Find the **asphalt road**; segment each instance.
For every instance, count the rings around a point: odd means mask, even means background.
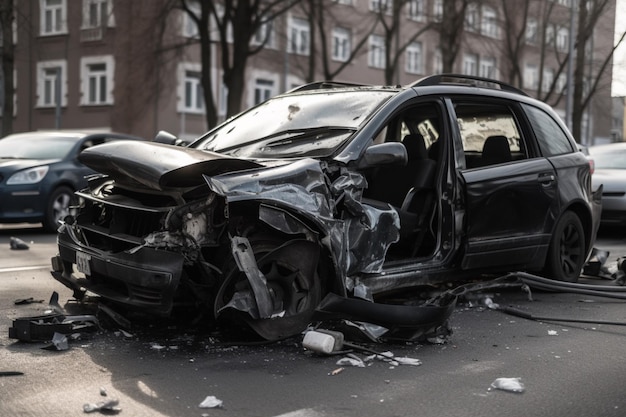
[[[46,313],[51,292],[58,291],[62,307],[74,310],[70,291],[50,277],[48,260],[55,252],[55,236],[42,234],[38,228],[25,229],[0,226],[0,372],[17,371],[23,375],[0,376],[0,416],[84,416],[83,405],[118,398],[122,416],[275,416],[306,417],[329,416],[622,416],[626,415],[626,326],[526,320],[465,303],[458,306],[449,321],[454,333],[447,344],[414,344],[370,345],[375,349],[421,360],[421,366],[395,366],[376,360],[364,368],[348,367],[333,376],[339,357],[320,357],[304,351],[299,338],[267,345],[222,344],[215,335],[147,324],[132,329],[130,336],[109,329],[71,342],[69,351],[44,351],[44,343],[23,343],[8,338],[8,329],[15,318]],[[500,305],[512,306],[538,316],[626,322],[626,302],[582,295],[533,292],[533,302],[521,291],[509,290],[488,294]],[[626,231],[603,232],[596,246],[611,251],[610,262],[626,252]],[[490,389],[491,382],[501,377],[519,377],[525,388],[523,394]],[[30,249],[19,251],[9,249],[9,237],[18,236],[29,244]],[[221,409],[205,409],[198,406],[208,396],[224,401]],[[14,300],[31,297],[44,302],[15,306]]]

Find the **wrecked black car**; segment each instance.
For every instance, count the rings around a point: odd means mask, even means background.
[[[555,112],[548,106],[501,82],[458,75],[440,75],[425,78],[407,87],[382,87],[323,82],[305,85],[271,99],[223,123],[186,147],[152,142],[117,142],[89,148],[79,156],[82,163],[102,174],[89,178],[89,188],[77,193],[82,202],[58,229],[59,255],[52,259],[54,277],[73,290],[79,299],[88,291],[119,305],[161,316],[171,315],[177,308],[193,308],[217,321],[241,320],[266,340],[274,340],[299,333],[309,324],[317,307],[326,295],[375,301],[381,297],[477,274],[518,270],[536,272],[555,280],[576,281],[594,241],[600,212],[599,193],[592,194],[589,163]]]

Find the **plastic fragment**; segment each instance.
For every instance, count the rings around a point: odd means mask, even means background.
[[[421,360],[413,358],[405,357],[395,357],[394,360],[399,363],[399,364],[404,365],[418,366],[422,364]]]
[[[199,404],[199,408],[221,408],[223,405],[223,401],[218,399],[214,396],[208,396]]]
[[[29,249],[29,245],[24,241],[16,237],[10,237],[10,248],[13,250],[25,250]]]
[[[517,378],[509,378],[501,377],[503,378],[498,378],[492,382],[490,388],[493,389],[497,389],[511,392],[520,393],[524,392],[525,388],[523,383],[522,383],[520,378],[516,377]]]
[[[69,345],[67,336],[61,333],[55,332],[53,336],[50,344],[43,348],[44,349],[49,350],[64,351],[69,349]]]
[[[90,413],[98,411],[104,412],[108,414],[118,414],[122,409],[118,407],[119,403],[119,399],[112,399],[96,403],[87,403],[83,405],[83,411],[86,413]]]
[[[166,349],[166,346],[164,346],[158,343],[152,343],[151,345],[151,349],[159,351],[162,350]]]
[[[345,368],[341,367],[339,367],[330,372],[329,375],[333,376],[337,375],[345,370]]]
[[[354,357],[346,357],[339,359],[336,363],[336,365],[341,366],[351,366],[355,367],[364,368],[365,367],[365,363],[360,358]]]

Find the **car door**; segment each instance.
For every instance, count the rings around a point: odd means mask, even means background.
[[[559,212],[558,183],[554,168],[546,158],[541,157],[537,148],[530,139],[531,135],[517,104],[501,100],[476,99],[452,99],[456,115],[459,144],[465,156],[465,166],[459,169],[460,180],[464,188],[464,218],[465,248],[462,264],[463,269],[496,267],[531,268],[543,265],[546,251],[550,243],[551,231]]]

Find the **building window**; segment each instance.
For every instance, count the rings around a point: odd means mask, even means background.
[[[391,0],[370,0],[370,10],[377,13],[391,13]]]
[[[436,48],[434,52],[433,61],[433,73],[435,74],[439,74],[443,73],[443,60],[442,53],[440,48]]]
[[[567,84],[567,78],[566,74],[562,73],[557,77],[556,89],[558,94],[561,94],[565,92]]]
[[[441,22],[443,18],[443,0],[435,0],[433,6],[433,20],[436,22]]]
[[[467,75],[478,76],[478,60],[476,54],[465,54],[463,58],[463,74]]]
[[[538,23],[536,19],[532,19],[532,18],[527,21],[525,37],[527,43],[534,44],[536,44],[538,40]]]
[[[555,75],[555,71],[552,69],[544,69],[543,73],[542,88],[543,92],[548,92],[550,89],[553,83]]]
[[[107,26],[112,26],[114,25],[112,8],[113,6],[112,0],[83,0],[83,17],[82,28],[97,28]]]
[[[310,52],[310,28],[308,23],[305,19],[293,18],[290,20],[289,37],[289,52],[295,54],[308,56]]]
[[[407,7],[408,18],[412,20],[421,22],[425,21],[426,17],[426,0],[409,0]]]
[[[254,92],[254,103],[255,105],[263,102],[267,100],[274,95],[274,81],[272,80],[258,78],[255,79]]]
[[[481,57],[479,67],[479,76],[486,78],[497,79],[496,70],[496,62],[495,58],[491,57]]]
[[[37,103],[37,107],[55,107],[60,97],[60,105],[64,108],[67,104],[66,100],[67,84],[67,63],[63,60],[57,60],[55,61],[49,61],[39,62],[37,65],[38,80],[37,85],[37,92],[38,96]]]
[[[554,25],[550,24],[546,27],[545,38],[545,42],[548,46],[549,45],[553,44],[555,40],[555,29]]]
[[[384,37],[379,35],[370,35],[369,43],[368,66],[375,68],[385,68],[385,48]]]
[[[66,24],[67,14],[66,0],[40,0],[40,35],[54,35],[67,33],[67,28]]]
[[[480,23],[479,9],[477,3],[472,3],[467,6],[465,18],[465,23],[467,31],[478,32]]]
[[[423,66],[423,61],[422,44],[419,42],[413,42],[407,47],[406,52],[406,72],[412,74],[420,74],[424,73]]]
[[[178,68],[178,96],[177,111],[181,113],[192,113],[201,114],[205,112],[205,107],[201,77],[201,65],[198,63],[181,63]]]
[[[565,51],[568,49],[569,43],[569,29],[563,27],[558,29],[556,39],[556,45],[557,49],[561,51]]]
[[[482,12],[482,16],[481,31],[482,35],[494,38],[498,38],[498,34],[497,17],[496,12],[493,8],[489,7],[483,7]]]
[[[275,39],[273,26],[273,22],[268,22],[262,23],[256,31],[252,39],[253,44],[258,45],[262,45],[267,48],[275,48]]]
[[[113,104],[113,85],[114,61],[112,56],[101,56],[97,57],[85,57],[81,59],[81,105],[109,105]]]
[[[333,47],[332,58],[337,61],[344,62],[348,61],[350,55],[351,49],[351,33],[349,29],[343,28],[334,28],[332,33],[333,41]]]
[[[198,26],[195,20],[191,17],[187,11],[183,10],[182,13],[182,36],[189,38],[199,38]],[[196,1],[190,1],[186,3],[194,16],[200,16],[201,11],[200,8],[200,4]]]
[[[538,69],[536,65],[530,64],[526,64],[524,70],[524,88],[535,90],[537,90],[539,85],[538,74]]]
[[[225,84],[221,83],[220,94],[218,104],[219,102],[219,115],[224,117],[227,113],[228,101],[228,88]]]

